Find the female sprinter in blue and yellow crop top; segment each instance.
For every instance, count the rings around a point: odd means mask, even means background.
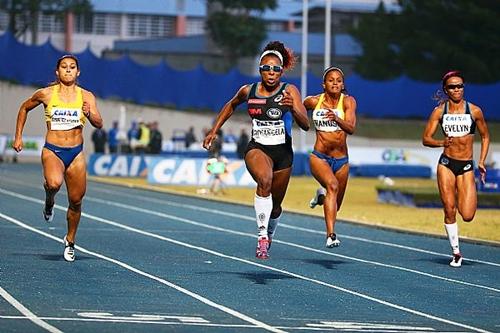
[[[307,110],[312,110],[312,117],[316,130],[316,140],[313,151],[310,157],[310,164],[312,174],[322,187],[316,191],[316,196],[309,202],[312,209],[318,204],[324,204],[324,215],[326,227],[326,246],[330,248],[339,246],[340,242],[335,232],[335,225],[337,213],[341,206],[346,188],[349,174],[348,151],[346,139],[348,134],[353,134],[356,124],[356,101],[353,97],[346,94],[344,83],[344,73],[338,67],[329,67],[323,73],[323,85],[324,93],[318,95],[305,97],[303,104]]]
[[[464,100],[464,79],[461,73],[457,71],[450,71],[443,76],[442,87],[445,97],[433,111],[424,130],[422,142],[425,147],[443,147],[443,152],[439,160],[437,170],[437,181],[444,210],[444,218],[445,228],[453,253],[453,257],[450,263],[451,267],[461,267],[462,257],[459,248],[458,226],[456,222],[456,213],[457,209],[465,222],[471,222],[477,209],[477,198],[474,171],[473,148],[475,129],[477,128],[481,137],[481,148],[478,167],[481,176],[481,180],[484,184],[486,172],[485,164],[490,142],[488,129],[481,109],[477,106]],[[444,135],[444,139],[434,139],[437,129],[440,125]]]
[[[47,129],[44,147],[42,151],[42,161],[46,198],[43,213],[44,219],[48,222],[52,221],[54,214],[54,197],[65,180],[70,204],[66,214],[68,230],[64,238],[64,260],[73,262],[75,258],[74,247],[75,237],[80,219],[82,200],[86,190],[86,163],[83,153],[83,127],[87,119],[95,127],[100,128],[104,125],[101,116],[97,108],[94,94],[79,87],[76,82],[80,72],[78,61],[74,55],[66,55],[57,60],[56,71],[56,84],[38,90],[28,99],[21,106],[18,114],[13,149],[19,152],[23,149],[22,135],[28,112],[41,104],[44,104]]]

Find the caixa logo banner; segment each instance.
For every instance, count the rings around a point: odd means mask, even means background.
[[[89,159],[88,166],[88,171],[89,175],[96,176],[130,177],[147,177],[147,168],[150,157],[139,155],[119,155],[97,154],[92,154]]]
[[[404,163],[408,161],[407,154],[403,149],[385,149],[382,154],[382,159],[384,162],[393,163]]]
[[[212,181],[214,176],[207,171],[207,159],[199,158],[168,158],[155,156],[92,154],[89,159],[88,166],[88,174],[94,176],[129,177],[147,177],[148,182],[152,184],[188,185],[199,186],[209,185]],[[225,172],[219,176],[226,186],[255,186],[255,182],[246,169],[244,162],[240,160],[229,160],[226,165]]]
[[[207,159],[199,158],[164,158],[156,157],[149,160],[148,173],[148,182],[152,184],[161,184],[184,185],[200,186],[209,185],[212,181],[214,176],[207,171]],[[225,168],[226,172],[218,175],[222,181],[226,186],[255,186],[255,182],[248,172],[243,161],[239,160],[228,160]]]

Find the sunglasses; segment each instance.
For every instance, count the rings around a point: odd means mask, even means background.
[[[464,88],[464,84],[449,84],[451,85],[447,85],[446,88],[447,90],[462,89]]]
[[[275,72],[280,72],[284,69],[283,68],[282,66],[274,65],[260,65],[259,67],[260,71],[265,71],[263,72],[271,71],[271,70]]]

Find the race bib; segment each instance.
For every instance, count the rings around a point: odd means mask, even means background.
[[[442,125],[444,133],[449,137],[461,137],[471,133],[471,129],[472,123],[472,119],[470,114],[444,114],[443,117]]]
[[[51,130],[69,130],[79,126],[83,125],[81,121],[82,111],[81,109],[73,108],[53,108],[51,116]]]
[[[263,121],[255,119],[253,119],[252,135],[255,141],[263,145],[277,145],[286,143],[285,130],[285,125],[283,120],[267,120]]]
[[[330,110],[324,109],[313,110],[313,114],[312,116],[315,127],[317,131],[332,132],[342,130],[335,121],[327,119],[327,115]],[[334,109],[333,111],[339,118],[344,119],[344,113],[342,110]]]

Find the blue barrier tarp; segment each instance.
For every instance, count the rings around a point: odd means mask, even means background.
[[[163,62],[153,66],[140,65],[127,56],[112,60],[97,57],[88,49],[76,55],[80,61],[81,73],[79,81],[82,87],[92,91],[96,95],[103,98],[113,97],[141,104],[147,103],[167,106],[179,109],[205,109],[218,111],[233,94],[244,84],[260,81],[260,77],[245,76],[235,69],[225,74],[208,73],[201,65],[192,70],[186,71],[175,70]],[[374,118],[428,118],[436,103],[431,97],[440,87],[440,82],[426,83],[413,80],[403,76],[389,81],[371,81],[354,74],[346,77],[346,89],[356,98],[358,105],[358,114]],[[50,40],[39,46],[24,45],[15,39],[10,32],[0,35],[0,58],[3,62],[0,66],[0,78],[14,81],[26,85],[44,86],[54,80],[54,72],[57,59],[64,54],[52,46]],[[485,85],[467,84],[466,99],[481,107],[487,120],[500,120],[500,99],[496,98],[500,90],[500,83]],[[308,72],[307,80],[308,94],[315,94],[321,92],[321,78]],[[283,80],[300,87],[300,78],[287,77]]]

